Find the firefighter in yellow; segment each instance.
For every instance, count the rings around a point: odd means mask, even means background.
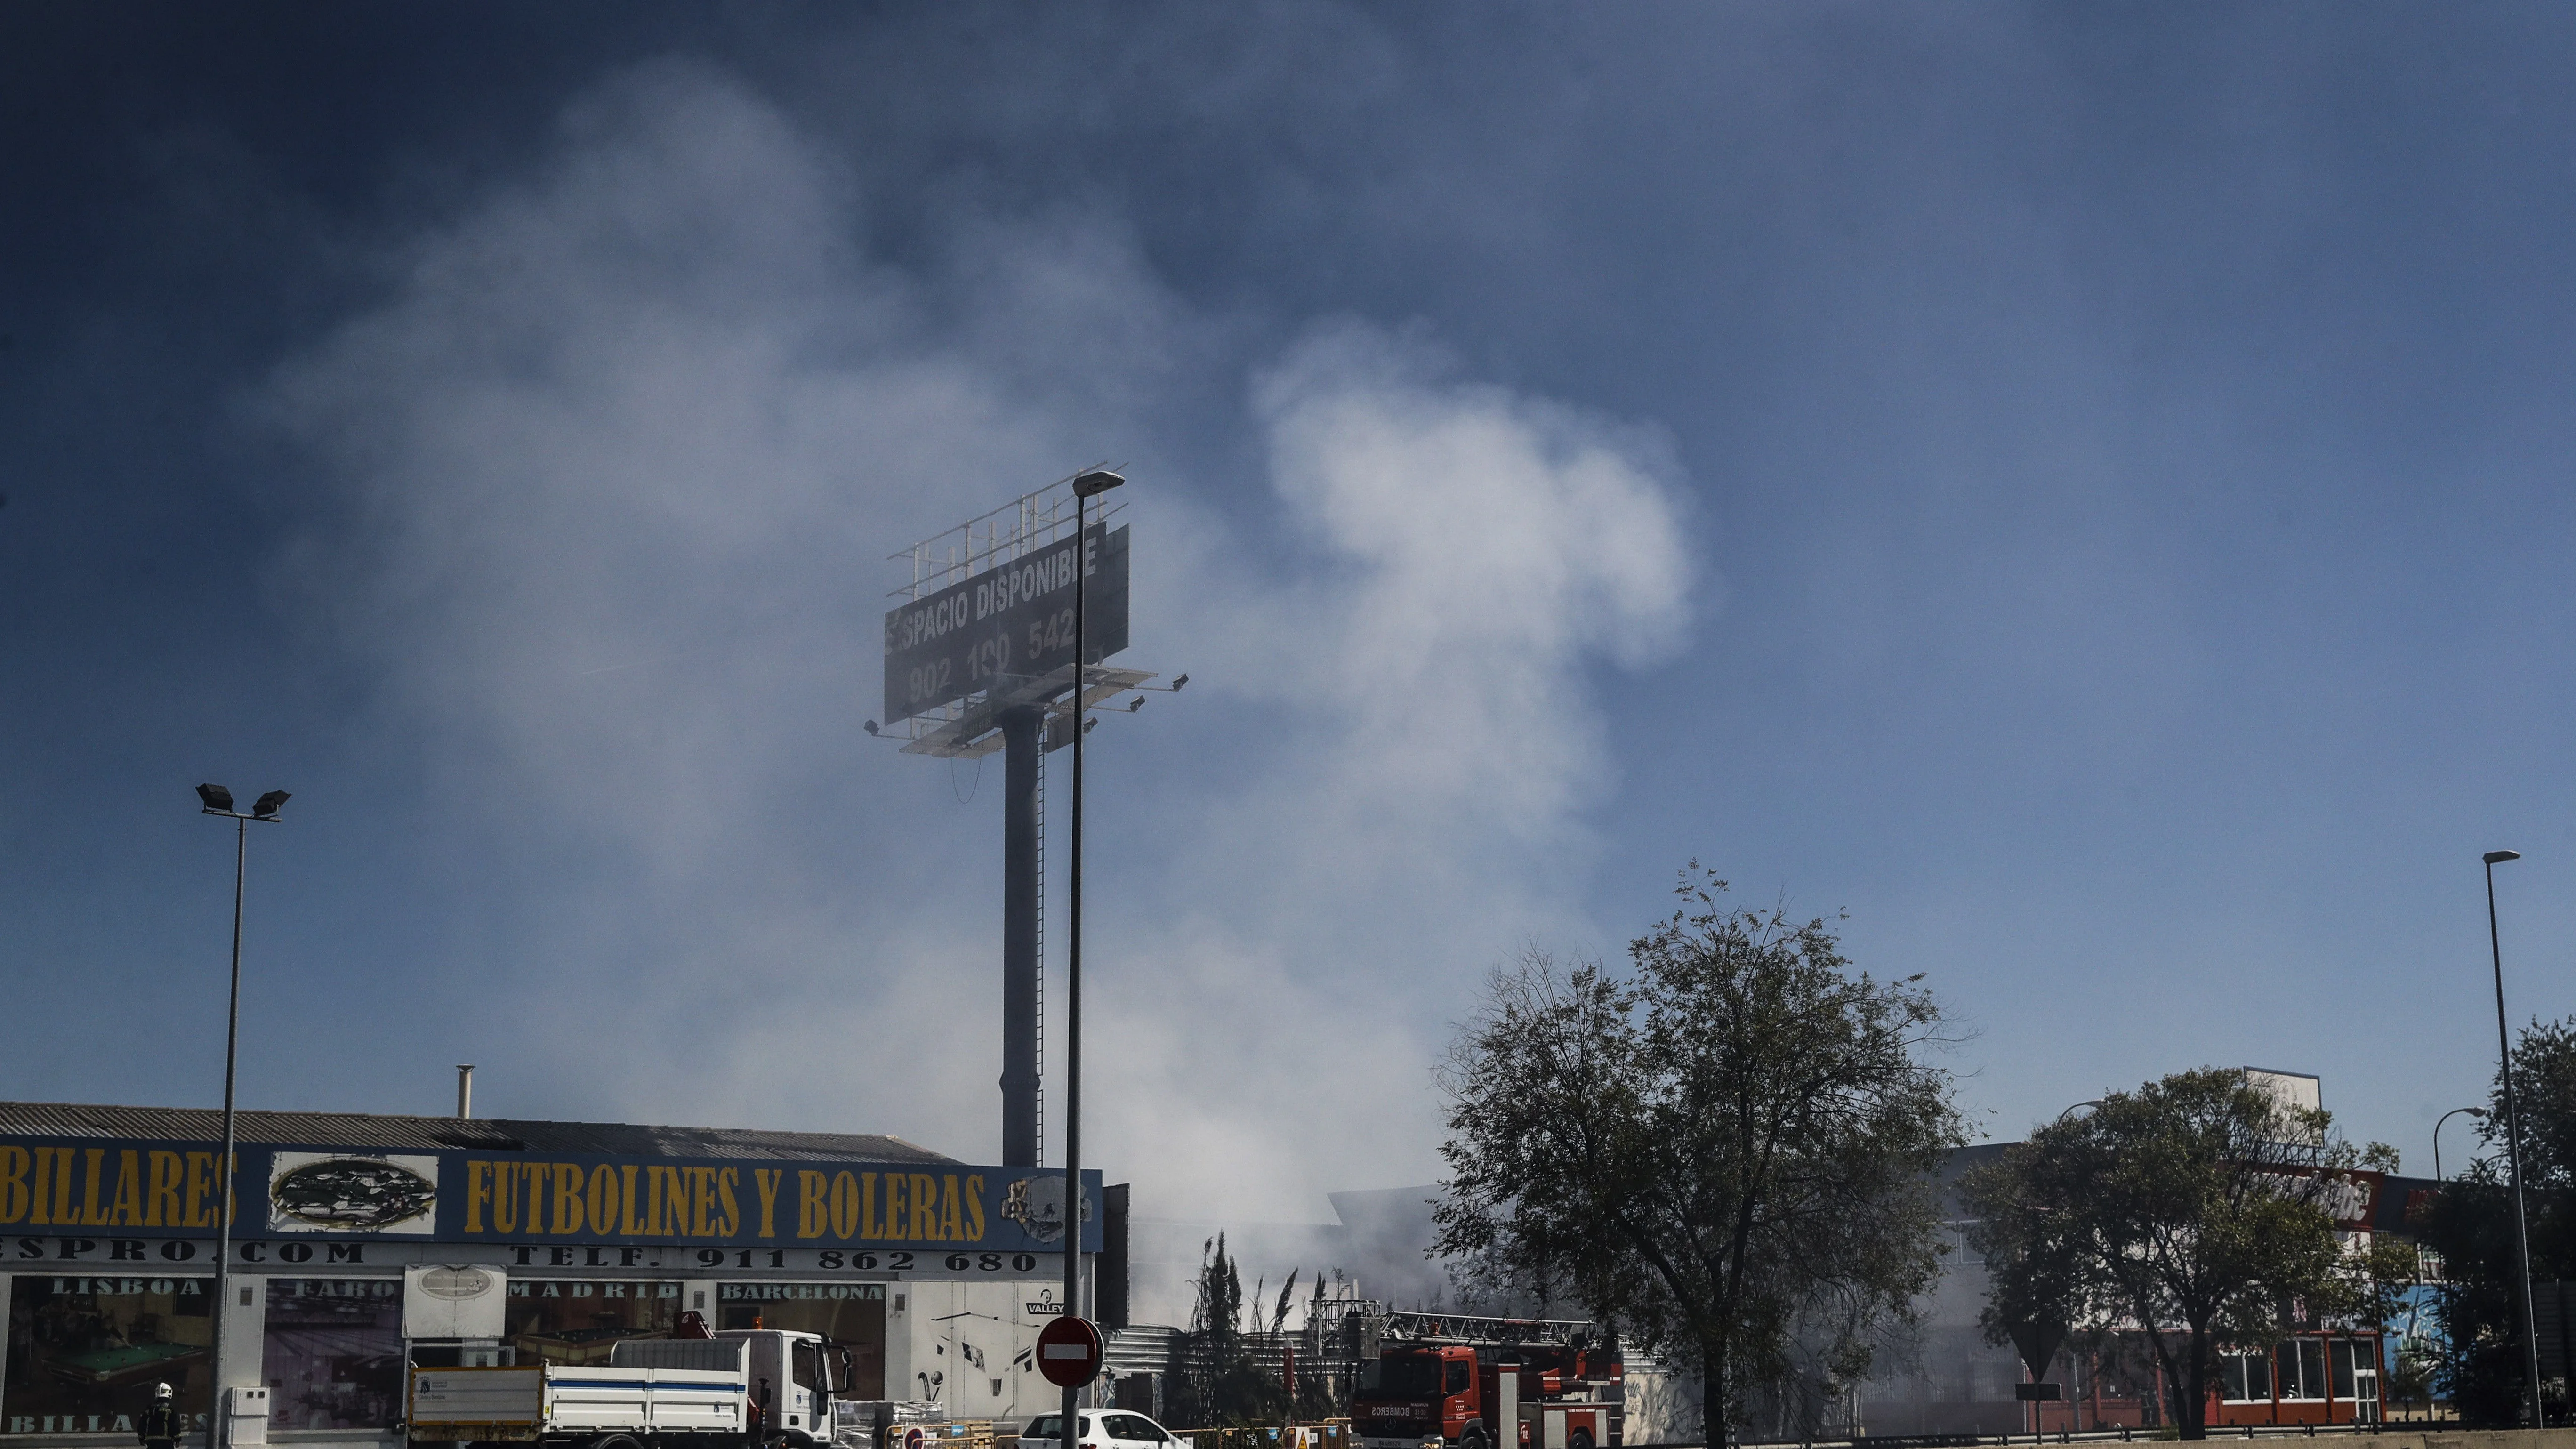
[[[182,1417],[176,1409],[172,1386],[166,1382],[155,1384],[152,1403],[142,1412],[137,1421],[138,1442],[148,1449],[174,1449],[184,1427]]]

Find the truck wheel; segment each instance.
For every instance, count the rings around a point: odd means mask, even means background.
[[[605,1435],[592,1442],[588,1449],[643,1449],[642,1442],[631,1436],[621,1434]]]
[[[1589,1430],[1577,1428],[1569,1437],[1569,1449],[1595,1449],[1593,1437]]]
[[[1469,1428],[1461,1436],[1458,1442],[1458,1449],[1487,1449],[1487,1438],[1481,1428]]]

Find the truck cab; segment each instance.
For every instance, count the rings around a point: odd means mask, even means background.
[[[1476,1349],[1461,1345],[1387,1347],[1376,1361],[1363,1365],[1353,1407],[1354,1427],[1368,1449],[1417,1449],[1427,1440],[1438,1439],[1465,1449],[1490,1449],[1489,1436],[1484,1432]]]
[[[714,1339],[744,1341],[751,1401],[760,1414],[762,1438],[798,1445],[829,1443],[833,1434],[832,1392],[836,1386],[833,1345],[819,1335],[801,1331],[772,1329],[717,1330]]]
[[[1611,1449],[1623,1442],[1623,1365],[1614,1344],[1579,1342],[1419,1343],[1385,1345],[1376,1361],[1363,1366],[1351,1414],[1364,1449]]]

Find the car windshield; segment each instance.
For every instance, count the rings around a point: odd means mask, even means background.
[[[1364,1395],[1380,1398],[1428,1398],[1441,1393],[1441,1360],[1435,1355],[1426,1353],[1386,1357],[1363,1367],[1361,1389]]]

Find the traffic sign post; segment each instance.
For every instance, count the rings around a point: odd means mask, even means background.
[[[1103,1340],[1097,1327],[1086,1319],[1068,1314],[1053,1318],[1038,1335],[1037,1366],[1043,1377],[1060,1388],[1075,1389],[1091,1381],[1099,1372],[1103,1358]],[[1075,1437],[1068,1432],[1068,1442]]]

